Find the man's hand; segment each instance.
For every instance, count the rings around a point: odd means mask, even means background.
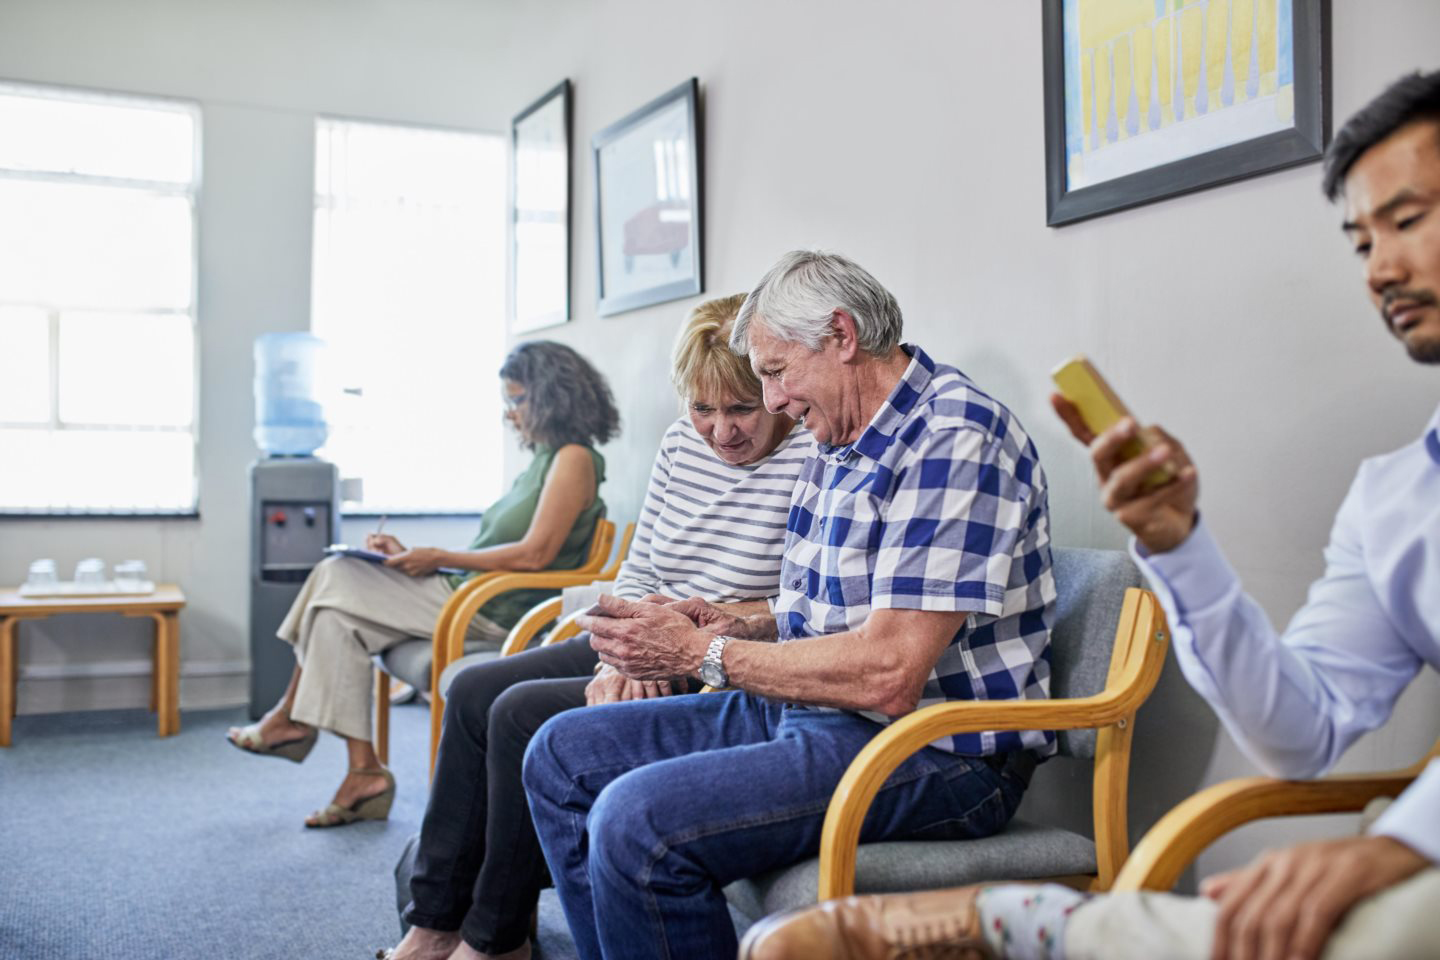
[[[696,674],[712,635],[699,631],[688,617],[675,609],[676,605],[663,606],[627,601],[610,596],[602,596],[586,615],[577,619],[578,626],[591,632],[591,646],[599,655],[602,662],[613,666],[631,679],[658,680]]]
[[[385,562],[386,566],[415,577],[431,574],[446,563],[447,557],[446,551],[432,547],[416,547],[391,556]]]
[[[1156,443],[1147,453],[1129,460],[1120,460],[1120,450],[1140,433],[1133,419],[1128,417],[1098,436],[1085,425],[1077,408],[1062,396],[1054,393],[1051,397],[1052,406],[1077,439],[1088,446],[1095,469],[1101,483],[1102,501],[1115,518],[1131,531],[1149,553],[1159,553],[1174,549],[1188,537],[1195,524],[1198,495],[1198,472],[1181,444],[1159,427],[1145,428],[1146,437]],[[1146,479],[1161,465],[1168,465],[1175,477],[1158,488],[1146,489]]]
[[[637,680],[626,677],[614,667],[607,664],[602,666],[587,686],[585,692],[587,705],[592,705],[662,697],[678,692],[679,688],[668,679],[656,680]]]
[[[383,554],[387,556],[394,556],[405,552],[406,548],[397,538],[389,534],[379,533],[366,534],[365,549]]]
[[[1219,910],[1212,954],[1213,960],[1314,960],[1343,916],[1362,899],[1395,885],[1433,864],[1397,839],[1381,836],[1364,836],[1302,845],[1266,854],[1246,867],[1208,878],[1201,886],[1201,894],[1217,901]]]
[[[746,620],[732,615],[699,597],[692,597],[687,599],[671,603],[670,607],[686,616],[698,628],[713,636],[724,635],[740,637],[744,635],[746,628]]]

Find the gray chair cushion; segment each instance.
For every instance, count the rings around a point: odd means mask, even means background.
[[[1015,819],[998,835],[973,841],[902,841],[861,845],[857,852],[856,893],[864,893],[936,889],[978,882],[1094,873],[1097,868],[1093,841],[1068,831]],[[815,903],[818,895],[819,859],[813,859],[754,878],[738,881],[724,888],[727,899],[746,916],[756,920],[771,913]]]
[[[381,669],[421,691],[429,691],[433,647],[432,640],[415,638],[403,641],[393,646],[372,658]]]
[[[428,691],[430,687],[433,643],[430,638],[404,640],[372,658],[376,666],[421,691]],[[498,646],[468,642],[465,646],[466,655],[450,665],[446,672],[442,672],[441,690],[442,694],[448,689],[449,681],[443,678],[448,674],[452,680],[458,665],[474,662],[471,658],[476,656],[492,659],[498,655]]]

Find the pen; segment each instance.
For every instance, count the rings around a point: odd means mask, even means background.
[[[388,519],[388,515],[382,515],[379,520],[374,535],[379,536],[383,531],[384,526]]]

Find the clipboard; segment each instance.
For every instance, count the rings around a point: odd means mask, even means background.
[[[328,556],[343,556],[350,557],[381,565],[385,564],[388,556],[379,552],[351,546],[346,544],[336,543],[325,548],[324,553]],[[435,574],[468,576],[479,572],[458,568],[442,567],[436,569]]]

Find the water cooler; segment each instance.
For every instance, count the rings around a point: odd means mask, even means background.
[[[312,569],[324,558],[324,548],[339,539],[339,483],[337,466],[310,455],[325,442],[328,432],[322,403],[316,397],[317,372],[324,344],[305,333],[278,333],[261,336],[255,343],[256,442],[263,456],[250,466],[250,642],[251,650],[250,715],[256,719],[281,698],[296,665],[292,647],[277,638],[276,632]]]
[[[339,480],[336,466],[315,457],[273,457],[256,461],[250,468],[251,515],[250,628],[251,661],[250,714],[255,720],[282,697],[296,663],[292,647],[277,638],[276,632],[312,569],[324,558],[324,548],[339,539]]]

